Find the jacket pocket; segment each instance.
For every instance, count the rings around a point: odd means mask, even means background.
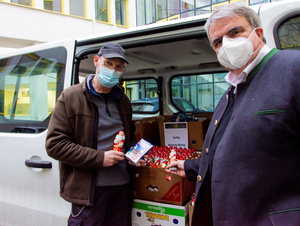
[[[63,192],[67,179],[69,175],[69,166],[65,165],[65,171],[64,171],[60,186],[61,193],[62,192]]]
[[[300,208],[294,208],[296,209],[291,209],[280,211],[270,213],[270,218],[273,226],[295,226],[300,225]]]
[[[285,111],[285,109],[280,109],[280,108],[278,109],[271,109],[259,111],[253,113],[254,116],[263,115],[275,114],[284,113]]]

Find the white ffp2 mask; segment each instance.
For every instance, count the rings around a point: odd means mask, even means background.
[[[233,38],[229,38],[224,36],[222,41],[222,45],[219,50],[217,55],[218,55],[219,62],[227,68],[232,69],[237,69],[242,67],[247,64],[251,57],[259,48],[258,46],[258,49],[254,51],[253,43],[250,40],[250,39],[252,35],[255,31],[257,29],[254,29],[248,38],[244,37]]]

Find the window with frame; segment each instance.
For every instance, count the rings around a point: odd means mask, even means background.
[[[117,25],[128,26],[127,21],[127,0],[116,0],[115,3],[115,11],[116,23]]]
[[[209,13],[211,12],[211,0],[196,0],[196,7],[195,5],[196,10],[195,14],[198,15]]]
[[[32,6],[33,4],[32,0],[11,0],[12,3],[14,3],[28,6]]]
[[[176,15],[179,15],[180,13],[180,2],[177,0],[168,0],[168,17]]]
[[[213,112],[221,97],[229,86],[224,80],[224,78],[227,73],[215,73],[211,74],[191,75],[178,76],[174,77],[171,81],[171,88],[172,86],[171,94],[174,106],[176,106],[179,111],[188,112]],[[190,103],[189,107],[185,107],[184,108],[183,102],[185,102],[186,106]]]
[[[155,1],[151,0],[137,0],[136,3],[136,12],[137,22],[137,26],[139,26],[152,23],[155,22]]]
[[[216,4],[224,2],[228,2],[229,4],[228,0],[212,0],[212,4]]]
[[[282,23],[278,28],[278,32],[277,33],[279,44],[281,49],[295,49],[300,50],[300,16],[296,16],[291,18],[290,18]]]
[[[146,10],[148,7],[146,5],[146,1],[144,0],[137,0],[136,3],[136,17],[137,17],[136,21],[136,25],[138,26],[145,25],[146,23],[146,16],[147,18]]]
[[[32,128],[40,128],[35,131],[41,132],[43,128],[47,128],[49,117],[53,110],[56,102],[56,99],[60,94],[63,88],[63,84],[67,52],[65,48],[61,47],[50,49],[8,58],[0,59],[0,132],[9,132],[32,131],[36,130]]]
[[[47,10],[58,12],[61,12],[61,0],[45,0],[43,1],[44,3],[44,9]]]
[[[156,0],[156,20],[160,20],[166,18],[167,18],[167,1],[165,0]]]
[[[195,8],[195,6],[194,1],[185,0],[181,0],[181,12],[185,12],[187,11],[194,10]]]
[[[249,0],[249,5],[254,5],[259,4],[266,3],[270,2],[270,0]]]
[[[159,108],[158,91],[158,85],[156,80],[152,78],[148,78],[150,79],[133,80],[129,80],[125,81],[125,92],[132,104],[133,112],[136,113],[154,113],[158,112]]]
[[[110,1],[108,0],[95,0],[95,19],[99,21],[108,22],[109,24],[109,9]]]
[[[211,0],[196,0],[196,8],[202,7],[205,6],[210,6],[211,4]]]
[[[81,17],[86,17],[86,0],[73,0],[71,1],[70,2],[70,14],[73,15]]]
[[[181,18],[207,13],[211,12],[211,0],[136,0],[136,4],[137,26],[159,22],[168,21]]]
[[[207,7],[197,8],[196,11],[196,15],[200,15],[210,13],[211,11],[211,6],[205,6]]]

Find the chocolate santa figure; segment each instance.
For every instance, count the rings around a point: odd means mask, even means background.
[[[124,131],[120,130],[122,131],[119,131],[114,140],[114,142],[113,149],[111,150],[118,151],[122,152],[122,151],[125,140],[125,135]]]

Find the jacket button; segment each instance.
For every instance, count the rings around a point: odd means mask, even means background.
[[[199,174],[197,177],[197,181],[201,182],[202,180],[202,178]]]
[[[209,152],[209,149],[207,148],[206,147],[205,151],[208,155]]]
[[[214,123],[215,126],[217,126],[218,122],[218,120],[215,120]]]
[[[229,98],[228,93],[226,96],[226,100],[230,99]]]

